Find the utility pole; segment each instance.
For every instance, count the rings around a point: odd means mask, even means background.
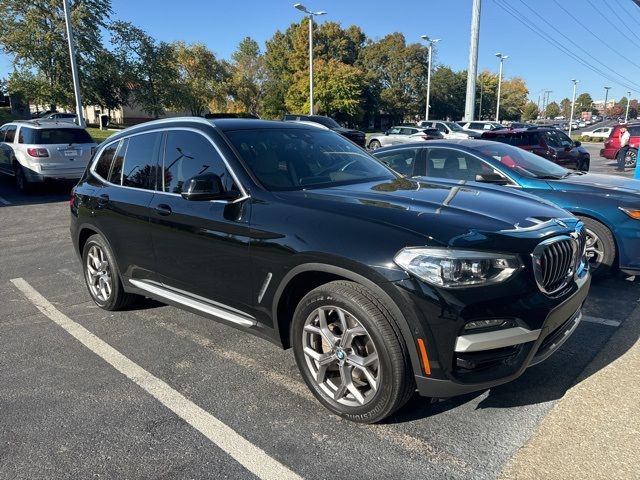
[[[78,71],[76,59],[74,40],[69,7],[68,0],[63,0],[63,4],[66,26],[66,30],[68,42],[72,75],[76,107],[76,112],[78,124],[83,127],[86,125],[84,119],[82,109],[82,104],[80,87]]]
[[[472,10],[471,27],[470,43],[468,72],[467,77],[467,85],[465,107],[465,121],[474,121],[476,80],[477,72],[477,65],[479,38],[481,7],[481,0],[473,0]]]
[[[499,76],[498,90],[497,94],[496,115],[496,122],[499,122],[500,98],[501,92],[502,75],[503,69],[503,61],[509,57],[500,53],[494,54],[500,59]]]
[[[608,115],[607,113],[608,95],[609,91],[612,87],[609,86],[605,86],[605,100],[603,117],[605,117]]]
[[[426,35],[422,35],[421,37],[424,41],[428,42],[428,74],[426,102],[425,115],[425,121],[429,121],[430,97],[431,72],[432,68],[432,49],[434,44],[440,41],[440,39],[431,39]]]
[[[628,119],[629,110],[630,102],[631,91],[628,91],[627,103],[625,117],[625,123],[627,123]]]
[[[570,137],[571,134],[572,127],[574,112],[575,102],[576,92],[576,88],[578,81],[579,80],[573,79],[572,78],[573,86],[573,91],[572,102],[570,118],[569,123],[569,128],[568,133]]]
[[[327,13],[325,11],[321,11],[315,12],[309,10],[303,5],[299,3],[295,3],[293,7],[309,15],[309,76],[310,84],[309,91],[310,111],[310,115],[314,115],[313,79],[313,17],[316,16],[324,15]]]

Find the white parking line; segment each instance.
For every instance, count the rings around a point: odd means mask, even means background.
[[[614,327],[619,327],[622,323],[619,321],[606,319],[584,315],[582,321],[593,323],[601,324]]]
[[[75,322],[58,310],[26,281],[20,278],[10,280],[36,307],[39,311],[65,330],[77,340],[90,350],[138,385],[215,444],[253,474],[262,479],[285,480],[301,479],[298,475],[254,445],[225,424],[189,400],[161,380],[151,374],[83,327]]]
[[[7,206],[12,204],[12,203],[5,199],[1,197],[0,198],[0,204]]]

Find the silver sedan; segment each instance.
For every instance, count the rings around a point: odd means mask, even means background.
[[[435,128],[424,128],[400,126],[394,126],[382,134],[377,134],[370,137],[367,143],[367,147],[371,150],[375,150],[381,147],[398,144],[430,140],[443,138],[442,134]]]

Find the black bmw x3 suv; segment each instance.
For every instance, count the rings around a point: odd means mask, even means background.
[[[71,197],[71,238],[80,257],[90,296],[103,309],[118,310],[142,295],[194,312],[294,349],[296,362],[308,387],[327,409],[348,419],[365,423],[380,421],[402,406],[416,389],[426,397],[447,397],[494,386],[512,380],[554,352],[575,330],[590,283],[582,224],[563,210],[525,194],[490,187],[431,183],[404,178],[334,132],[304,124],[241,119],[213,120],[182,118],[156,121],[127,129],[102,143]]]

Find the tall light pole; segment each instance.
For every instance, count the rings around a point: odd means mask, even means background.
[[[65,16],[66,30],[68,42],[73,84],[75,96],[76,110],[78,125],[84,127],[85,123],[82,110],[82,103],[78,71],[76,59],[75,47],[68,0],[63,0],[63,7]]]
[[[571,135],[572,125],[574,113],[575,103],[576,92],[576,88],[578,81],[579,80],[573,79],[572,78],[573,86],[573,92],[571,108],[571,112],[569,122],[569,128],[568,132],[569,136]]]
[[[543,96],[543,118],[547,119],[546,114],[546,108],[548,107],[549,101],[549,97],[552,92],[551,90],[545,90]]]
[[[469,64],[467,74],[467,84],[465,104],[465,115],[464,120],[469,122],[474,120],[475,102],[475,96],[477,72],[477,65],[480,23],[481,5],[481,0],[473,0],[472,10],[470,44],[469,57]]]
[[[303,4],[297,3],[293,5],[297,9],[305,13],[309,16],[309,78],[310,84],[309,91],[310,115],[314,115],[313,82],[313,16],[319,16],[327,14],[325,11],[321,11],[315,12],[308,10]]]
[[[420,36],[424,41],[428,42],[428,68],[427,91],[426,100],[425,117],[425,121],[429,121],[430,95],[430,90],[432,63],[432,51],[433,45],[442,39],[432,39],[425,35]]]
[[[625,117],[625,123],[627,123],[628,119],[629,110],[630,102],[631,91],[628,91],[627,103]]]
[[[607,86],[605,86],[605,97],[604,112],[603,117],[606,117],[607,115],[607,110],[608,96],[609,90],[613,87]]]
[[[499,122],[500,96],[501,96],[501,84],[502,80],[503,64],[504,60],[509,57],[499,52],[494,55],[500,59],[499,76],[498,90],[497,94],[496,115],[496,122]]]

